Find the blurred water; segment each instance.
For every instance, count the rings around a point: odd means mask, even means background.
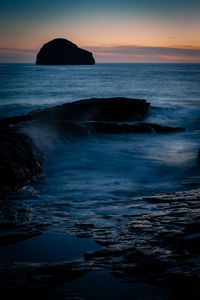
[[[28,129],[28,133],[47,156],[47,163],[45,169],[45,176],[31,189],[20,196],[26,200],[34,199],[42,208],[42,202],[46,207],[46,201],[51,201],[56,207],[56,203],[63,203],[62,209],[66,204],[71,212],[76,215],[81,205],[85,207],[79,213],[79,217],[94,214],[97,209],[103,210],[105,203],[110,203],[110,210],[117,211],[126,210],[127,199],[134,196],[181,189],[186,189],[192,184],[199,184],[199,169],[197,161],[197,154],[199,146],[200,121],[200,64],[98,64],[94,66],[38,66],[31,64],[0,64],[1,83],[0,92],[0,113],[1,117],[25,113],[35,109],[48,107],[76,100],[94,97],[107,97],[122,96],[145,99],[151,102],[151,109],[146,121],[167,125],[184,127],[186,132],[162,135],[161,134],[109,135],[91,136],[85,139],[65,140],[60,140],[56,132],[46,128]],[[51,213],[45,209],[46,213]]]
[[[184,269],[187,275],[198,273],[198,258],[196,254],[188,259],[178,255],[176,251],[169,252],[168,244],[172,243],[183,245],[183,234],[177,241],[176,230],[182,234],[187,227],[191,231],[190,222],[194,222],[194,232],[196,232],[199,208],[189,195],[180,194],[180,200],[173,203],[162,200],[162,196],[158,196],[154,202],[143,196],[164,192],[182,191],[200,186],[200,170],[197,155],[200,143],[200,64],[99,64],[92,66],[38,66],[31,64],[0,64],[0,117],[19,115],[40,108],[44,108],[72,101],[93,97],[107,97],[122,96],[145,99],[151,103],[151,109],[145,121],[172,126],[183,126],[187,131],[170,134],[124,134],[116,135],[92,134],[87,137],[61,137],[54,128],[30,124],[24,129],[36,144],[45,158],[44,173],[38,182],[9,197],[9,201],[2,201],[1,206],[2,225],[0,235],[3,241],[12,238],[14,243],[0,247],[0,259],[2,263],[8,263],[6,272],[10,275],[13,271],[9,269],[9,262],[25,263],[58,262],[82,258],[85,252],[99,249],[101,245],[108,246],[116,243],[115,250],[126,248],[132,259],[135,248],[160,258],[164,257],[165,266],[168,256],[176,267],[167,269],[167,279],[174,268],[176,274],[179,267],[181,271],[181,281]],[[67,297],[60,292],[67,290],[83,295],[85,299],[94,299],[95,294],[99,300],[106,295],[112,299],[128,299],[146,297],[168,299],[168,292],[145,283],[135,282],[130,283],[120,280],[104,270],[90,273],[65,285],[61,285],[49,299],[63,299]],[[122,257],[114,254],[113,263],[123,264]],[[149,266],[144,270],[145,258],[142,267],[148,279]],[[20,284],[25,282],[19,273]],[[32,237],[48,229],[43,235]]]

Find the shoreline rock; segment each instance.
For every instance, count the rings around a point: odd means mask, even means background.
[[[112,98],[95,98],[80,100],[70,103],[63,104],[58,106],[55,106],[51,108],[32,111],[31,113],[19,116],[16,116],[0,119],[0,125],[6,125],[13,124],[26,121],[38,120],[43,121],[54,121],[56,120],[80,122],[87,121],[105,121],[109,122],[118,121],[132,121],[141,120],[145,117],[149,110],[150,103],[143,99],[142,100],[122,97],[116,97]]]
[[[145,133],[170,133],[181,132],[185,131],[185,129],[181,127],[174,127],[164,126],[156,124],[150,123],[146,123],[126,124],[109,123],[101,122],[86,122],[87,126],[88,129],[97,133],[114,134],[118,134]]]
[[[144,119],[149,110],[150,104],[145,100],[133,99],[121,97],[115,98],[99,98],[87,99],[64,104],[47,109],[37,110],[25,115],[11,117],[0,119],[0,136],[1,140],[0,151],[0,175],[2,179],[0,183],[0,196],[3,197],[7,194],[20,190],[22,187],[32,183],[37,179],[42,172],[43,168],[43,163],[40,152],[36,146],[32,137],[27,134],[29,126],[36,132],[49,128],[50,131],[54,130],[63,136],[70,137],[76,137],[87,136],[92,133],[114,134],[135,133],[171,133],[185,131],[180,127],[175,127],[163,126],[151,123],[141,123],[125,124],[124,121],[140,121]]]
[[[0,186],[0,198],[7,194],[16,191],[25,186],[33,182],[38,178],[42,171],[42,161],[36,148],[31,139],[27,136],[19,132],[17,129],[7,126],[0,129],[0,138],[1,142],[0,147],[0,179],[1,177]]]
[[[70,218],[70,232],[81,238],[88,237],[87,232],[100,245],[99,249],[88,251],[78,258],[67,261],[56,262],[53,255],[51,262],[33,261],[26,262],[14,261],[2,262],[0,269],[1,278],[0,283],[2,294],[8,295],[9,300],[14,296],[21,299],[36,299],[55,298],[55,292],[60,291],[60,287],[68,282],[81,276],[86,276],[87,272],[92,271],[104,270],[124,282],[130,283],[141,282],[153,285],[158,288],[164,288],[171,296],[161,299],[198,299],[199,293],[199,261],[200,239],[199,230],[200,220],[199,215],[200,201],[200,189],[161,193],[148,196],[128,198],[132,204],[131,213],[121,215],[120,220],[116,214],[107,216],[118,220],[118,226],[114,221],[112,228],[105,223],[103,227],[101,222],[94,223],[94,215],[88,219],[75,222],[76,218]],[[43,225],[46,215],[43,220],[31,219],[27,222],[29,211],[23,207],[19,207],[21,214],[16,213],[16,203],[13,201],[7,204],[15,206],[11,209],[14,215],[18,217],[18,232],[28,232],[38,224]],[[133,210],[134,205],[144,206],[144,202],[148,208],[139,212]],[[94,282],[88,281],[87,287],[89,291]],[[58,222],[50,230],[57,230]],[[84,296],[80,290],[80,299]],[[104,286],[104,279],[100,284]],[[68,234],[64,230],[63,235]],[[63,223],[62,217],[59,222]],[[16,226],[15,221],[12,226]]]

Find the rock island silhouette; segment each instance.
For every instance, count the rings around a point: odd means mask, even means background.
[[[57,38],[43,45],[43,46],[40,50],[37,55],[36,64],[39,65],[91,65],[95,64],[95,61],[91,52],[88,51],[80,48],[75,44],[65,39],[61,38]]]

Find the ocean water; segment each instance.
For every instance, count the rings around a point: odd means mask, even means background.
[[[151,103],[151,108],[145,122],[152,122],[168,126],[183,126],[187,131],[170,134],[148,134],[92,135],[86,138],[61,138],[56,132],[49,128],[27,128],[26,132],[34,141],[44,155],[46,161],[43,176],[33,185],[25,188],[19,193],[10,197],[26,206],[32,216],[40,219],[40,222],[50,222],[55,230],[73,232],[73,224],[86,221],[101,227],[113,227],[120,226],[119,217],[133,212],[137,213],[150,212],[152,208],[144,202],[136,201],[135,198],[156,193],[190,189],[199,186],[200,171],[197,157],[200,141],[200,64],[97,64],[93,66],[37,66],[33,64],[0,64],[0,117],[12,116],[26,113],[39,108],[45,108],[72,101],[94,97],[112,97],[121,96],[144,99]]]
[[[99,198],[109,202],[110,197],[121,198],[127,195],[133,196],[142,194],[187,188],[190,183],[195,184],[198,180],[199,171],[197,160],[197,154],[199,146],[200,118],[200,64],[97,64],[93,66],[37,66],[33,64],[0,64],[0,116],[3,117],[23,114],[39,108],[45,108],[72,101],[94,97],[110,97],[121,96],[145,99],[151,103],[151,108],[148,116],[145,121],[170,126],[181,126],[185,128],[186,132],[171,134],[148,134],[104,135],[92,136],[86,139],[66,140],[60,140],[57,133],[48,128],[28,128],[27,132],[47,157],[45,175],[33,188],[40,199],[59,199],[68,198],[76,202],[77,200],[97,202]]]
[[[0,64],[0,117],[19,115],[38,109],[50,107],[72,101],[94,97],[116,97],[121,96],[144,99],[152,104],[145,121],[168,126],[182,126],[186,131],[169,134],[121,134],[117,135],[93,134],[87,137],[61,137],[57,131],[46,126],[38,127],[31,125],[24,129],[40,150],[45,160],[44,172],[36,183],[9,197],[9,201],[1,201],[1,212],[3,228],[0,234],[3,239],[8,236],[19,238],[19,242],[0,247],[0,260],[4,263],[22,262],[22,269],[26,268],[24,262],[52,263],[81,258],[81,262],[85,252],[97,250],[103,245],[116,245],[115,250],[125,248],[125,252],[132,253],[134,247],[142,253],[154,254],[161,260],[165,260],[171,255],[167,243],[151,238],[159,232],[173,236],[181,229],[182,233],[190,220],[197,220],[199,205],[191,203],[180,194],[181,201],[171,205],[160,197],[154,203],[146,198],[155,194],[189,190],[200,187],[200,169],[197,156],[200,144],[200,64],[97,64],[93,66],[37,66],[33,64]],[[143,283],[129,284],[121,281],[103,269],[103,273],[93,272],[58,289],[49,299],[67,299],[59,294],[62,289],[80,293],[86,300],[93,299],[94,294],[101,299],[102,293],[112,299],[132,299],[133,293],[136,299],[150,295],[156,298],[169,299],[167,292]],[[193,275],[197,267],[174,256],[174,264],[180,268],[180,275],[184,272],[185,264]],[[110,269],[121,258],[114,255],[114,259],[110,258]],[[12,273],[9,264],[6,266],[8,275]],[[138,223],[139,229],[135,231],[133,225]],[[156,240],[158,247],[150,245]],[[43,235],[32,237],[44,231]],[[30,238],[20,242],[24,238]]]

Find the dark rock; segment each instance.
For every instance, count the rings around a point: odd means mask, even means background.
[[[18,190],[22,187],[31,183],[37,178],[42,171],[42,162],[37,153],[35,147],[32,142],[30,138],[19,132],[15,129],[8,127],[4,127],[0,129],[0,138],[1,142],[0,147],[0,179],[1,177],[0,186],[0,197],[12,191]]]
[[[114,236],[115,240],[115,244],[103,243],[103,248],[90,252],[86,252],[84,255],[86,261],[92,262],[94,267],[108,268],[115,275],[128,282],[143,281],[162,287],[167,288],[171,295],[170,299],[199,299],[199,294],[200,278],[199,274],[200,233],[199,235],[200,221],[199,211],[200,205],[200,189],[159,194],[149,197],[133,198],[132,201],[136,203],[137,208],[140,200],[144,209],[139,213],[123,215],[123,220],[117,226],[112,228],[104,226],[105,231],[102,235],[102,227],[95,226],[95,230],[93,234],[96,242],[98,242],[98,238],[112,242]],[[149,213],[145,212],[145,207],[148,207]],[[134,205],[130,207],[134,210]]]
[[[79,259],[79,261],[64,262],[56,263],[38,263],[16,262],[12,263],[10,262],[6,263],[2,263],[0,269],[0,284],[1,294],[3,295],[2,299],[12,299],[17,298],[23,300],[27,299],[36,300],[34,299],[42,300],[47,299],[53,292],[57,288],[63,284],[72,280],[80,277],[90,271],[89,269],[85,267],[83,263]]]
[[[149,127],[155,132],[158,133],[166,133],[181,132],[185,131],[185,129],[181,127],[174,127],[164,126],[156,124],[150,123],[140,123],[140,126]]]
[[[8,198],[4,200],[1,200],[0,207],[0,212],[1,216],[0,221],[0,246],[16,243],[35,236],[42,234],[42,232],[48,228],[50,224],[47,222],[41,221],[38,215],[33,214],[32,209],[27,205],[23,204],[18,201],[13,201],[13,195],[8,202]]]
[[[159,125],[151,123],[143,123],[127,124],[123,124],[115,122],[104,122],[90,121],[82,122],[60,121],[38,121],[40,122],[35,121],[30,124],[41,130],[43,128],[48,127],[53,129],[57,131],[61,136],[63,135],[68,138],[81,137],[86,137],[90,134],[102,133],[107,134],[121,134],[142,133],[166,133],[181,132],[186,130],[180,127],[172,127]],[[29,123],[27,121],[26,125],[27,127]]]
[[[87,126],[81,125],[69,121],[77,122],[98,120],[113,121],[118,121],[133,120],[144,117],[148,110],[150,104],[144,100],[121,98],[109,98],[107,99],[90,99],[73,102],[47,109],[32,112],[32,113],[25,115],[6,118],[0,120],[0,136],[1,140],[0,153],[0,175],[2,179],[0,183],[1,195],[9,193],[11,191],[19,190],[20,188],[33,182],[42,171],[42,163],[31,139],[27,136],[21,133],[19,129],[10,127],[8,126],[20,123],[20,128],[27,127],[31,120],[39,124],[48,124],[59,131],[72,136],[81,135],[87,135],[88,131]]]
[[[0,120],[0,124],[12,124],[21,122],[26,121],[34,120],[45,121],[53,121],[57,120],[62,121],[105,121],[109,122],[118,121],[130,121],[139,120],[143,119],[148,112],[150,105],[146,100],[133,99],[131,98],[117,97],[115,98],[95,98],[77,101],[53,107],[49,109],[38,110],[34,111],[27,115],[17,116],[6,118]]]
[[[154,132],[159,133],[168,133],[179,132],[184,131],[184,129],[180,127],[172,127],[157,125],[158,124],[146,123],[126,124],[109,123],[101,122],[86,122],[87,126],[87,128],[94,132],[109,134],[133,133],[150,133]]]
[[[141,119],[143,119],[148,112],[150,104],[145,100],[136,99],[121,97],[114,98],[95,98],[77,101],[71,103],[67,103],[59,106],[54,107],[50,109],[33,112],[31,115],[41,119],[49,120],[54,119],[58,120],[75,121],[109,121],[107,122],[116,121],[131,121]]]
[[[43,47],[42,47],[37,55],[36,64],[39,65],[91,65],[95,64],[95,61],[91,52],[85,50],[78,47],[74,44],[66,39],[59,38],[51,41],[43,45]]]
[[[120,134],[123,133],[170,133],[185,130],[179,127],[171,127],[148,123],[123,124],[115,122],[134,121],[143,119],[148,112],[150,104],[145,100],[133,99],[118,97],[120,98],[98,98],[82,100],[53,107],[53,108],[34,111],[29,114],[0,119],[0,137],[1,141],[0,150],[0,175],[2,179],[0,183],[0,194],[1,196],[17,190],[33,182],[39,175],[42,171],[42,161],[39,156],[41,156],[31,139],[21,131],[28,133],[28,127],[36,128],[36,132],[46,128],[54,130],[63,136],[70,138],[86,136],[91,133]]]

